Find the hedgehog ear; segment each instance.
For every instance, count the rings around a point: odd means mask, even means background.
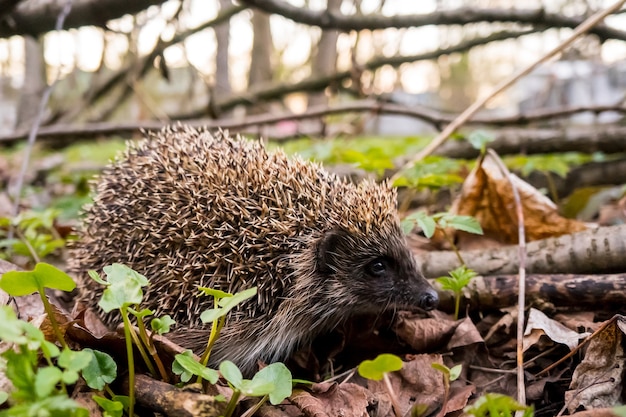
[[[337,255],[337,249],[341,242],[345,237],[345,232],[338,230],[329,230],[324,233],[322,237],[318,241],[316,247],[316,266],[319,271],[324,274],[331,274],[336,271],[336,262],[335,258]]]

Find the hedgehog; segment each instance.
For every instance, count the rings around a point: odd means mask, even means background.
[[[88,277],[87,270],[102,271],[103,267],[115,262],[126,264],[149,279],[142,306],[160,315],[169,314],[178,324],[168,338],[199,354],[206,347],[210,326],[200,323],[201,312],[214,306],[212,297],[197,297],[198,287],[209,287],[233,293],[256,286],[257,294],[231,312],[211,355],[211,364],[215,365],[226,359],[233,361],[245,375],[252,375],[259,364],[286,360],[298,348],[308,346],[317,335],[330,331],[355,314],[380,313],[401,308],[430,310],[436,307],[439,297],[422,275],[401,230],[396,209],[396,190],[387,182],[363,181],[357,185],[325,170],[319,164],[287,155],[281,151],[269,152],[262,142],[231,136],[225,131],[214,132],[178,125],[147,134],[140,143],[130,144],[125,152],[103,170],[94,187],[94,202],[86,208],[78,239],[69,253],[68,268],[79,280],[79,301],[96,311],[103,287]],[[116,325],[117,316],[98,311],[104,323]]]

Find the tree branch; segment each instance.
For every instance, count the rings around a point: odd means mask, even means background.
[[[234,95],[217,101],[214,105],[222,112],[227,112],[237,106],[253,104],[259,101],[276,100],[290,93],[304,91],[308,92],[321,91],[332,85],[337,85],[353,76],[353,71],[347,70],[328,75],[309,78],[294,84],[281,84]],[[476,46],[509,39],[517,38],[539,31],[537,29],[518,31],[501,31],[482,37],[471,39],[450,47],[411,56],[391,57],[377,57],[362,65],[363,69],[374,70],[386,65],[397,67],[406,63],[435,59],[445,55],[467,51]],[[173,119],[194,119],[206,116],[206,109],[201,109],[194,112],[172,116]]]
[[[0,19],[0,38],[16,35],[30,35],[34,37],[45,33],[54,30],[56,18],[61,12],[65,3],[65,0],[48,0],[43,2],[31,1],[21,1],[14,10]],[[126,14],[135,14],[153,5],[160,5],[166,0],[73,0],[71,12],[63,28],[67,29],[90,25],[105,28],[108,21],[122,16]]]
[[[386,29],[392,27],[396,28],[419,27],[429,25],[461,25],[480,22],[507,22],[538,25],[550,27],[564,27],[575,28],[585,20],[585,16],[572,17],[546,12],[542,9],[484,9],[464,7],[451,10],[441,10],[426,14],[386,16],[377,15],[351,16],[331,12],[326,10],[320,11],[315,11],[305,8],[293,6],[285,1],[275,0],[241,0],[241,2],[269,13],[278,14],[297,22],[309,25],[317,26],[323,29],[336,29],[341,31]],[[590,31],[604,40],[609,39],[617,39],[626,40],[626,32],[603,25],[599,25]]]

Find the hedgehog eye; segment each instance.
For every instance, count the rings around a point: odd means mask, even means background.
[[[368,265],[367,263],[366,269],[369,274],[373,276],[381,277],[386,274],[387,268],[387,263],[383,258],[378,258],[371,261]]]

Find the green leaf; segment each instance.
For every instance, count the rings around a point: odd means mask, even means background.
[[[462,369],[462,364],[458,364],[450,369],[449,375],[450,381],[454,381],[458,379],[461,373]]]
[[[92,398],[104,411],[103,417],[123,417],[124,406],[121,402],[117,401],[110,400],[106,398],[95,395]]]
[[[424,211],[419,211],[411,214],[406,217],[403,221],[411,221],[418,224],[418,225],[422,230],[424,234],[427,238],[431,238],[435,231],[436,227],[436,223],[432,216],[430,216]]]
[[[87,366],[83,369],[82,374],[88,386],[93,389],[102,390],[106,384],[109,384],[114,381],[117,375],[117,365],[111,356],[106,353],[87,348],[82,351],[90,355],[90,361]]]
[[[231,297],[234,295],[233,294],[220,290],[211,288],[203,287],[198,287],[198,289],[203,295],[212,296],[216,298],[217,299],[219,299],[227,297]]]
[[[235,388],[242,391],[243,376],[238,368],[233,362],[227,360],[220,363],[219,370],[223,377]]]
[[[485,152],[487,144],[493,142],[495,138],[492,133],[482,130],[476,130],[469,134],[467,138],[468,142],[472,145],[473,148],[479,150],[483,155]]]
[[[9,396],[7,392],[3,391],[0,391],[0,405],[4,404],[8,399]]]
[[[464,265],[463,265],[449,272],[450,276],[437,278],[436,281],[442,285],[442,289],[452,291],[456,293],[461,292],[477,274],[476,272],[468,268]]]
[[[14,343],[19,345],[27,343],[28,339],[25,335],[23,329],[22,321],[17,319],[16,315],[12,308],[8,306],[0,306],[0,340],[10,343]]]
[[[57,384],[61,381],[62,375],[62,371],[54,366],[47,366],[39,369],[35,377],[35,383],[34,387],[37,398],[44,398],[50,396],[54,390]]]
[[[98,283],[105,286],[109,286],[110,285],[107,281],[103,280],[97,272],[98,271],[92,270],[88,270],[88,273],[89,277]]]
[[[35,379],[36,375],[34,370],[37,362],[37,356],[36,351],[21,348],[20,352],[10,349],[2,353],[2,357],[6,360],[6,364],[5,375],[12,383],[16,390],[12,395],[14,399],[18,399],[22,398],[27,399],[36,397],[35,386]]]
[[[169,332],[171,327],[177,322],[171,318],[170,315],[166,315],[160,318],[155,318],[150,321],[152,331],[160,335],[162,335]]]
[[[524,411],[524,417],[529,417],[533,415],[532,407],[528,407],[518,403],[517,401],[510,397],[502,394],[488,393],[478,398],[471,406],[465,407],[463,411],[468,414],[478,417],[483,417],[488,415],[493,416],[512,416],[517,411]]]
[[[143,292],[141,287],[149,285],[147,278],[126,266],[121,264],[114,264],[103,268],[107,276],[107,280],[110,285],[104,290],[102,297],[98,305],[106,312],[132,305],[136,305],[141,303],[143,296]]]
[[[82,351],[73,351],[66,347],[61,353],[58,358],[58,365],[62,368],[78,372],[82,370],[89,365],[92,359],[92,355],[84,350]]]
[[[441,372],[444,374],[449,376],[450,373],[450,369],[446,366],[442,364],[438,363],[431,363],[431,366],[432,368]]]
[[[253,287],[235,294],[231,297],[222,298],[219,302],[219,307],[214,309],[210,309],[203,312],[200,317],[203,323],[212,322],[225,315],[232,309],[242,302],[256,295],[257,291],[257,287]]]
[[[253,381],[258,380],[271,382],[274,387],[269,393],[268,391],[270,403],[274,405],[280,404],[283,400],[291,395],[292,391],[292,375],[288,368],[282,363],[278,362],[269,365],[261,370],[253,377]]]
[[[56,289],[69,292],[73,290],[76,286],[75,282],[64,272],[49,264],[39,262],[33,271],[14,271],[6,272],[0,279],[0,288],[12,296],[22,296],[31,294],[38,291],[43,288],[47,288]]]
[[[447,225],[452,228],[470,233],[477,234],[483,234],[483,231],[479,223],[475,218],[470,216],[456,215],[452,215],[447,218]]]
[[[213,384],[215,384],[219,378],[219,375],[217,371],[206,367],[194,359],[192,352],[188,350],[182,354],[175,355],[175,360],[172,365],[172,369],[175,374],[180,375],[183,382],[186,382],[190,380],[192,375],[199,376]]]
[[[365,378],[373,380],[382,380],[385,373],[396,371],[402,369],[403,363],[401,359],[398,356],[390,354],[381,354],[373,360],[366,360],[361,363],[358,368],[359,375]]]
[[[136,311],[135,309],[128,307],[128,312],[136,317],[137,319],[142,320],[146,317],[149,316],[153,315],[153,311],[147,308],[145,308],[139,311]]]

